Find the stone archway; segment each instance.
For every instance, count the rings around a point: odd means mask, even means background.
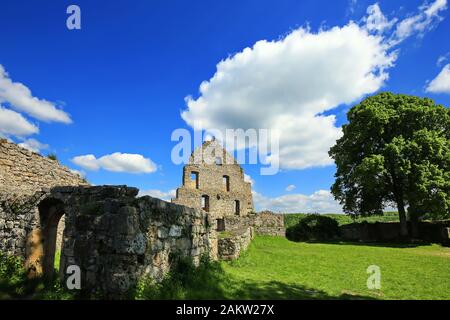
[[[28,268],[30,277],[41,276],[48,279],[52,279],[54,272],[54,267],[58,229],[58,225],[65,212],[63,202],[60,200],[53,198],[46,198],[40,202],[38,206],[39,220],[39,227],[33,230],[28,237],[27,242],[27,254],[26,267]]]

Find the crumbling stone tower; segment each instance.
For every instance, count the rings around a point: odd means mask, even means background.
[[[204,142],[202,146],[194,150],[187,165],[183,168],[183,185],[177,189],[176,198],[171,200],[174,203],[197,209],[202,209],[208,212],[216,219],[221,219],[232,216],[246,216],[253,212],[253,202],[251,188],[251,183],[245,181],[243,169],[229,153],[214,139],[213,140]]]

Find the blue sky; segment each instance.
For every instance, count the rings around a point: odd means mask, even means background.
[[[450,67],[445,71],[450,62],[449,19],[446,1],[378,1],[347,0],[335,1],[229,1],[123,1],[43,1],[7,0],[0,3],[0,64],[5,71],[0,78],[0,134],[18,143],[25,143],[30,148],[35,140],[39,141],[41,154],[56,153],[61,163],[84,173],[92,184],[126,184],[140,188],[143,192],[166,198],[181,182],[182,167],[171,162],[171,133],[178,128],[191,129],[192,121],[200,119],[216,127],[258,127],[277,126],[282,129],[281,157],[282,170],[274,176],[260,176],[260,165],[243,165],[253,180],[257,207],[285,211],[340,211],[328,191],[333,182],[334,166],[324,155],[346,120],[345,112],[366,95],[385,90],[428,97],[445,106],[450,106]],[[81,30],[68,30],[66,9],[72,3],[81,8]],[[239,79],[230,83],[211,79],[219,70],[231,79]],[[100,158],[117,152],[138,155],[130,158]],[[200,92],[199,86],[204,80],[209,82],[209,90]],[[95,160],[85,158],[77,162],[74,158],[94,154]],[[229,64],[218,66],[219,62],[228,58]],[[137,162],[136,166],[127,166],[127,160]],[[32,92],[20,90],[19,82]],[[260,40],[268,40],[259,46],[253,47]],[[214,96],[226,97],[217,103]],[[247,55],[241,53],[247,47],[251,48]],[[198,114],[208,109],[208,117]],[[233,106],[232,96],[239,101]]]

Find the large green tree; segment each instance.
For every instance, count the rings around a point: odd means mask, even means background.
[[[371,215],[382,214],[385,207],[395,205],[398,209],[402,236],[408,236],[407,219],[407,211],[412,223],[414,234],[417,230],[417,220],[426,214],[436,219],[450,217],[450,109],[435,104],[432,99],[388,93],[381,93],[370,97],[350,109],[348,113],[348,124],[343,126],[343,135],[330,150],[329,154],[335,161],[337,167],[336,180],[331,189],[334,196],[343,206],[345,213],[352,215]]]

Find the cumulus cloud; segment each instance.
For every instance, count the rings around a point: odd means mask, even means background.
[[[21,143],[19,143],[19,146],[28,150],[38,153],[42,150],[47,149],[48,149],[49,145],[42,143],[35,139],[28,139]]]
[[[437,77],[430,82],[426,88],[427,93],[428,92],[435,93],[445,93],[450,94],[450,64],[447,64],[438,75]]]
[[[38,133],[40,129],[35,125],[31,123],[20,114],[14,111],[5,108],[0,105],[0,136],[17,136],[22,137]]]
[[[154,173],[157,169],[156,164],[150,159],[146,158],[139,154],[130,154],[117,152],[112,154],[103,156],[97,159],[94,155],[90,154],[86,155],[77,156],[72,159],[73,163],[87,170],[95,171],[101,169],[114,172],[141,173]]]
[[[329,191],[325,190],[319,190],[310,195],[298,194],[281,195],[281,196],[272,198],[264,196],[258,192],[253,192],[254,203],[257,211],[268,210],[275,212],[286,213],[343,213],[341,205],[337,202]]]
[[[285,190],[289,192],[293,191],[296,187],[295,185],[291,184],[292,185],[288,185]]]
[[[335,126],[335,115],[319,115],[343,103],[349,103],[365,94],[377,91],[387,78],[386,69],[392,65],[396,56],[387,53],[380,37],[372,35],[352,22],[343,28],[336,27],[330,30],[314,34],[305,29],[298,29],[279,41],[259,41],[252,48],[248,48],[218,64],[216,74],[208,81],[202,83],[200,87],[201,96],[197,99],[187,98],[188,109],[182,113],[182,117],[187,123],[195,128],[196,123],[200,123],[207,129],[243,128],[272,129],[280,132],[280,163],[282,167],[299,169],[311,167],[329,165],[332,161],[327,154],[329,147],[341,136],[341,129]]]
[[[164,192],[160,190],[154,189],[150,189],[152,190],[147,190],[141,191],[139,192],[139,196],[149,196],[167,201],[169,201],[172,199],[170,198],[175,198],[176,194],[176,190],[175,189]]]
[[[396,18],[390,20],[385,17],[377,4],[368,8],[368,16],[360,23],[350,22],[345,26],[322,30],[316,33],[306,28],[296,29],[283,38],[275,41],[262,40],[234,55],[218,63],[213,77],[201,83],[198,98],[186,97],[187,109],[180,114],[186,123],[195,129],[214,130],[224,131],[228,128],[237,129],[272,129],[280,133],[279,150],[279,160],[281,168],[294,169],[326,166],[333,163],[328,154],[328,150],[342,134],[341,128],[336,126],[336,119],[334,115],[325,113],[340,105],[352,103],[365,96],[376,92],[384,85],[389,76],[388,71],[396,62],[398,50],[392,47],[414,33],[406,33],[406,25],[399,30],[399,25],[403,22]],[[420,7],[421,27],[413,23],[416,32],[424,32],[437,22],[436,17],[443,7],[442,0],[437,0],[435,4]]]
[[[12,81],[2,65],[0,65],[0,103],[9,103],[10,106],[15,109],[26,113],[32,117],[47,122],[54,122],[71,123],[70,116],[65,112],[57,108],[54,103],[34,97],[30,89],[21,83]]]

